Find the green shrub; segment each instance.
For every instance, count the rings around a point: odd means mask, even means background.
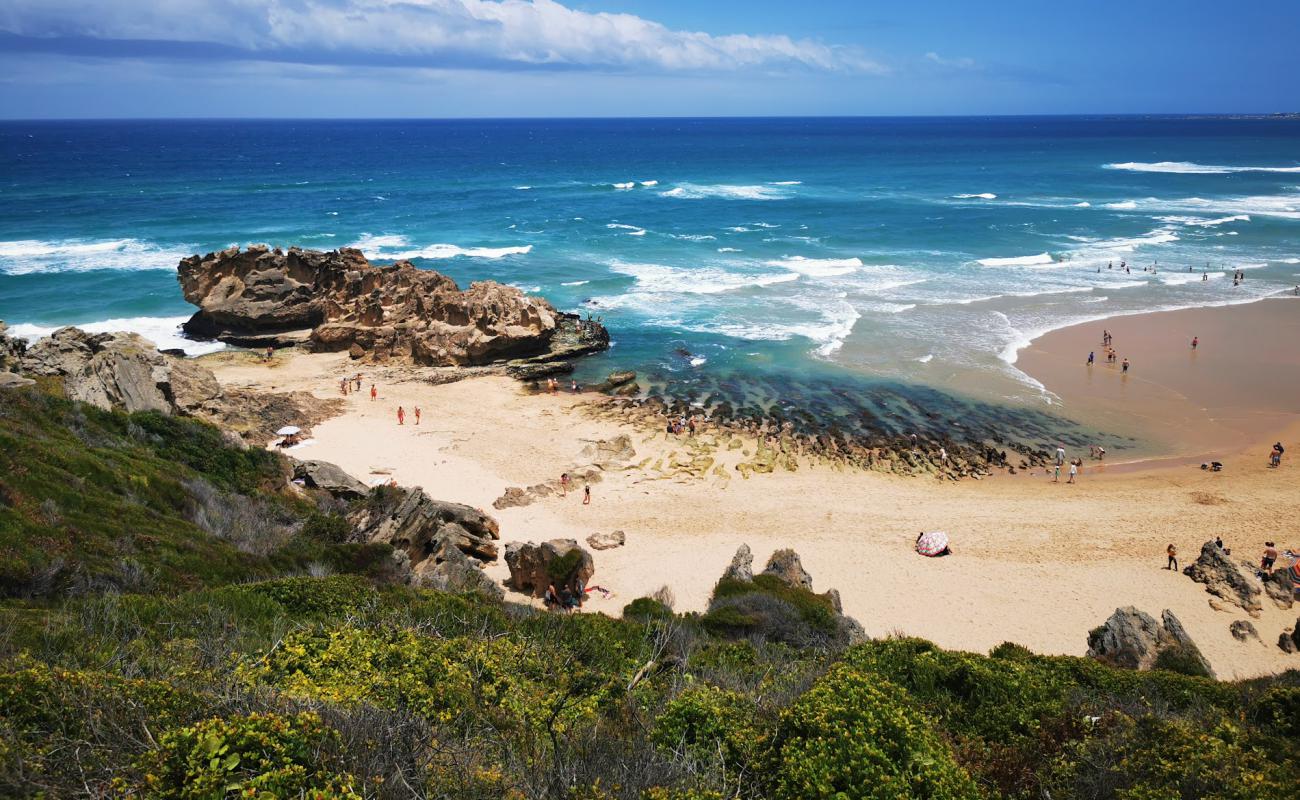
[[[630,620],[645,621],[665,619],[671,619],[673,615],[673,610],[660,602],[650,597],[641,597],[624,606],[622,613],[622,617]]]
[[[581,550],[574,548],[547,563],[546,570],[549,577],[558,584],[567,583],[574,575],[582,564],[583,554]]]
[[[704,762],[719,760],[731,770],[736,771],[747,766],[754,756],[757,736],[754,724],[756,710],[752,701],[737,693],[702,684],[688,688],[670,701],[654,723],[650,738],[656,746],[671,752],[683,754],[694,760]]]
[[[826,645],[835,640],[839,632],[836,612],[829,597],[791,586],[773,575],[757,575],[752,582],[723,578],[715,587],[707,613],[700,620],[707,630],[721,636],[755,636],[800,647]]]
[[[842,663],[834,668],[782,714],[770,747],[767,779],[773,800],[854,800],[870,798],[926,798],[933,800],[980,797],[979,791],[924,715],[912,707],[905,694],[890,684]]]
[[[1211,677],[1210,673],[1202,661],[1195,652],[1187,648],[1177,646],[1164,649],[1159,652],[1153,664],[1153,668],[1195,677]]]
[[[377,602],[378,594],[374,587],[362,578],[355,576],[331,576],[325,578],[295,577],[266,581],[234,587],[227,591],[268,598],[278,604],[292,616],[319,616],[340,617]]]
[[[127,793],[149,800],[203,800],[244,797],[333,799],[338,798],[358,798],[353,777],[335,766],[340,735],[311,712],[288,716],[256,713],[227,719],[216,718],[162,734],[157,749],[146,754],[138,763],[139,779],[120,779],[117,787]]]
[[[334,513],[323,513],[318,510],[313,509],[309,513],[301,528],[301,534],[315,540],[328,543],[341,543],[347,540],[352,531],[351,524],[341,515]]]

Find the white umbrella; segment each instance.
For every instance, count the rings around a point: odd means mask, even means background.
[[[919,538],[916,543],[917,552],[923,555],[932,557],[938,555],[948,548],[949,542],[948,536],[945,532],[937,531],[923,533]]]
[[[297,434],[301,432],[300,427],[290,425],[281,428],[275,434],[279,436],[287,436]]]

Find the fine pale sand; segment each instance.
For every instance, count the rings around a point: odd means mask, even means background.
[[[1222,678],[1254,676],[1300,666],[1300,656],[1286,656],[1275,645],[1279,634],[1300,612],[1279,610],[1269,600],[1255,624],[1263,641],[1237,642],[1228,627],[1245,612],[1213,610],[1203,586],[1164,568],[1164,546],[1175,543],[1185,566],[1218,533],[1239,557],[1256,558],[1265,538],[1300,549],[1295,523],[1300,500],[1292,454],[1300,455],[1295,426],[1287,431],[1288,459],[1279,470],[1266,468],[1267,446],[1222,450],[1225,471],[1211,474],[1186,463],[1100,474],[1086,458],[1085,474],[1077,485],[1055,484],[1043,473],[955,483],[811,466],[744,479],[733,465],[754,447],[712,452],[730,476],[689,477],[663,466],[690,458],[685,440],[592,414],[588,397],[526,394],[514,380],[487,376],[439,386],[403,379],[399,369],[365,369],[365,392],[348,396],[344,414],[314,427],[314,442],[291,454],[335,462],[367,484],[389,479],[424,487],[433,497],[473,504],[500,520],[503,540],[585,539],[590,533],[623,530],[626,546],[596,553],[594,583],[615,592],[608,600],[594,594],[586,609],[617,615],[625,603],[667,584],[680,611],[703,611],[713,584],[742,542],[754,549],[757,570],[777,547],[797,549],[818,590],[839,589],[846,610],[874,636],[901,633],[925,637],[945,647],[984,652],[1003,641],[1015,641],[1041,653],[1083,654],[1088,632],[1120,606],[1133,605],[1157,617],[1166,607],[1175,612]],[[1239,394],[1199,397],[1201,382],[1177,377],[1188,356],[1181,347],[1162,352],[1157,335],[1191,340],[1182,323],[1164,323],[1165,314],[1106,322],[1136,366],[1122,392],[1142,386],[1141,414],[1159,420],[1161,407],[1212,406],[1225,397],[1232,408],[1251,408]],[[1271,371],[1285,371],[1295,403],[1296,360],[1251,354],[1252,369],[1217,353],[1227,339],[1270,338],[1268,324],[1294,324],[1300,304],[1269,303],[1195,312],[1202,343],[1195,365],[1213,364],[1259,390],[1278,388]],[[497,512],[490,504],[507,488],[553,480],[579,458],[586,442],[629,433],[638,464],[593,485],[593,504],[584,506],[579,492]],[[223,383],[269,389],[308,389],[323,397],[339,397],[338,377],[358,367],[336,355],[296,355],[265,366],[248,354],[225,354],[210,361]],[[1093,334],[1063,330],[1034,345],[1048,364],[1059,358],[1082,368],[1075,338]],[[955,555],[927,560],[911,549],[921,529],[950,531]],[[1270,417],[1249,431],[1260,442],[1281,437],[1286,409],[1282,401],[1255,405]],[[1067,414],[1080,393],[1063,367],[1059,376],[1047,369],[1037,376],[1062,397]],[[487,568],[497,580],[508,575],[503,562]],[[409,412],[405,426],[395,422],[398,404]],[[423,410],[419,427],[410,414],[416,404]],[[379,400],[367,395],[371,382],[378,384]]]

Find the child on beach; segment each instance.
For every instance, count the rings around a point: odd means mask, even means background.
[[[1095,351],[1090,351],[1087,360],[1087,366],[1093,366],[1095,359]]]
[[[1167,547],[1167,570],[1174,571],[1178,571],[1177,554],[1175,544],[1171,543]]]
[[[415,421],[415,425],[419,425],[421,416],[421,410],[419,406],[415,406],[413,410]]]
[[[1070,462],[1069,471],[1069,475],[1067,483],[1072,484],[1076,482],[1080,460],[1077,459]]]

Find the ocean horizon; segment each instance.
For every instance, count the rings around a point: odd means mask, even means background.
[[[750,396],[761,405],[781,402],[813,385],[924,388],[1010,408],[1053,411],[1054,396],[1016,366],[1017,350],[1048,330],[1116,315],[1251,302],[1290,291],[1300,277],[1300,119],[1283,115],[1158,115],[939,117],[721,117],[315,120],[231,119],[0,121],[0,158],[6,166],[0,227],[0,315],[19,335],[36,336],[71,323],[95,330],[128,329],[197,355],[221,345],[183,340],[177,327],[192,311],[175,284],[175,265],[183,256],[256,243],[322,249],[357,246],[374,262],[409,259],[462,284],[491,278],[546,297],[562,310],[601,317],[614,334],[613,349],[580,365],[578,380],[591,381],[614,369],[635,369],[647,385],[695,398],[726,383],[767,387]]]

